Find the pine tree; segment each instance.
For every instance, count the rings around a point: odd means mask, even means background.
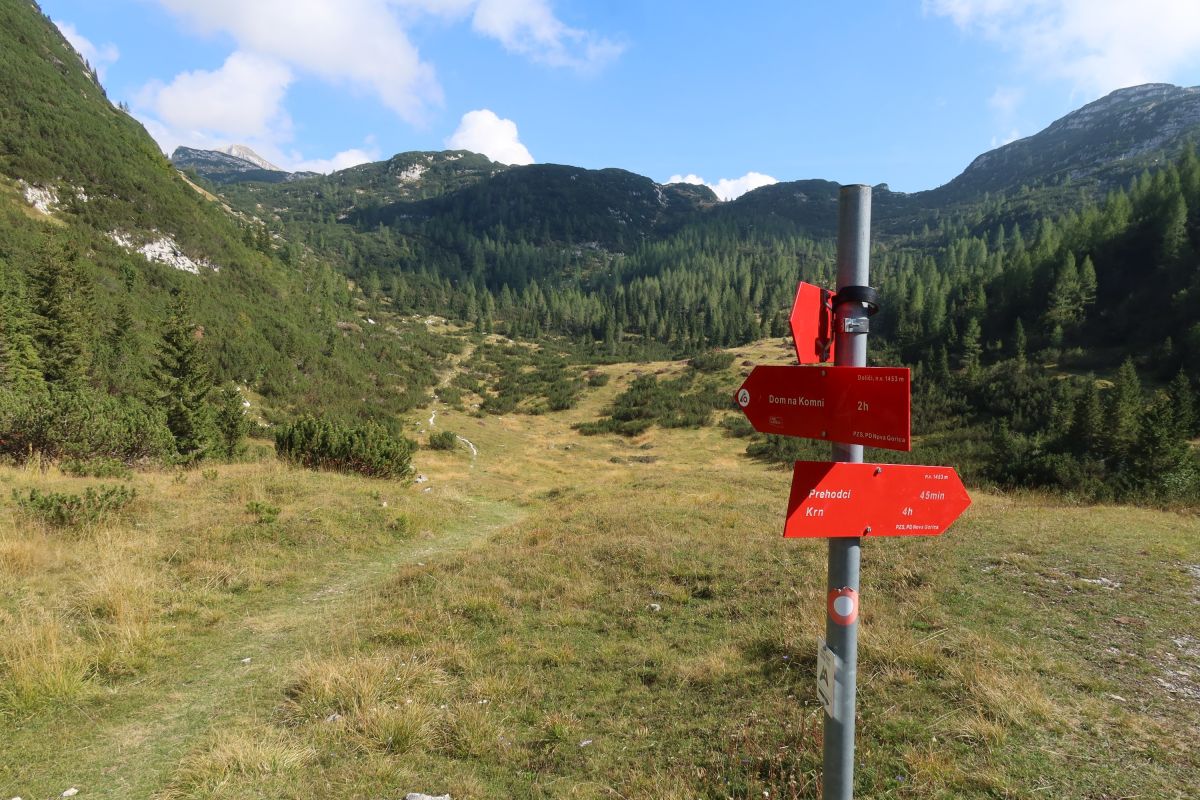
[[[1170,494],[1173,487],[1163,485],[1163,480],[1177,473],[1182,477],[1187,473],[1194,473],[1185,477],[1194,480],[1195,467],[1188,442],[1177,427],[1178,422],[1174,400],[1167,392],[1159,390],[1139,418],[1136,438],[1131,448],[1130,458],[1133,479],[1145,489],[1157,494]]]
[[[1098,388],[1094,379],[1090,376],[1085,382],[1082,390],[1076,401],[1069,432],[1069,447],[1077,456],[1100,455],[1104,437],[1104,421]]]
[[[1169,200],[1165,215],[1162,220],[1162,254],[1164,266],[1173,268],[1183,260],[1188,247],[1187,221],[1188,213],[1187,205],[1181,193],[1176,195]]]
[[[215,420],[218,436],[217,449],[223,458],[233,458],[239,455],[242,449],[242,439],[249,433],[251,421],[245,410],[245,405],[241,393],[234,386],[227,386],[218,391],[216,396]]]
[[[1015,323],[1013,337],[1014,343],[1015,357],[1020,367],[1024,366],[1026,361],[1027,339],[1022,319],[1018,318]]]
[[[1200,419],[1197,415],[1196,394],[1191,382],[1185,373],[1181,370],[1175,376],[1170,383],[1167,390],[1175,409],[1176,419],[1176,424],[1181,436],[1189,439],[1200,432]]]
[[[157,399],[166,412],[167,425],[174,437],[178,455],[185,463],[202,459],[212,445],[213,431],[210,411],[206,402],[212,386],[200,343],[203,334],[201,329],[191,321],[190,308],[183,294],[176,294],[169,317],[163,328],[155,376],[157,387]]]
[[[35,391],[43,386],[41,364],[31,331],[34,323],[19,274],[0,259],[0,387],[24,393]]]
[[[127,301],[121,300],[113,316],[113,323],[104,337],[102,354],[109,391],[119,395],[136,393],[136,373],[133,363],[136,352],[136,342],[134,336],[134,321]]]
[[[1094,264],[1090,256],[1086,256],[1079,270],[1079,304],[1083,311],[1095,304],[1098,287],[1097,277]]]
[[[1108,421],[1108,438],[1106,450],[1115,467],[1128,460],[1138,436],[1139,422],[1142,410],[1142,387],[1132,360],[1127,358],[1122,364],[1115,378],[1113,387],[1108,394],[1105,410]]]
[[[78,253],[72,248],[64,247],[53,241],[45,241],[39,249],[31,275],[33,308],[36,314],[33,332],[46,383],[72,389],[81,387],[86,381],[90,357],[84,333],[86,319],[90,310],[87,306],[87,293],[78,262]]]
[[[1067,328],[1078,319],[1080,308],[1080,277],[1074,253],[1068,252],[1062,264],[1058,269],[1053,288],[1049,296],[1049,306],[1046,313],[1046,320],[1050,329],[1057,325]]]
[[[962,348],[961,365],[966,371],[969,377],[974,377],[980,366],[980,356],[982,352],[980,321],[973,317],[967,321],[962,338]]]

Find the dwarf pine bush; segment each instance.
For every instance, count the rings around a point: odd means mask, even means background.
[[[404,438],[394,436],[382,427],[370,423],[360,426],[351,426],[329,420],[307,416],[292,423],[280,426],[275,435],[276,452],[279,458],[313,469],[360,473],[369,477],[407,479],[411,477],[413,470],[411,458],[416,443]]]
[[[115,485],[86,489],[82,494],[60,493],[54,492],[44,493],[36,489],[30,489],[27,494],[14,490],[13,499],[22,512],[56,527],[63,528],[86,524],[94,524],[128,506],[136,496],[136,489],[127,486]]]

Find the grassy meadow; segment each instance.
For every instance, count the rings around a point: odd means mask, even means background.
[[[75,786],[81,798],[395,798],[416,791],[462,798],[796,798],[820,796],[821,712],[814,693],[816,640],[823,631],[825,543],[781,540],[790,472],[745,458],[745,442],[712,428],[649,431],[636,437],[580,436],[570,425],[590,421],[639,373],[675,374],[687,368],[679,362],[596,367],[611,378],[566,412],[475,416],[469,405],[413,411],[407,429],[422,443],[434,430],[452,430],[478,449],[419,450],[416,470],[428,480],[411,485],[293,469],[276,462],[263,444],[243,463],[104,479],[70,477],[53,466],[0,469],[0,797],[52,798]],[[1072,505],[1046,496],[973,493],[974,505],[945,537],[864,542],[857,795],[864,798],[1183,798],[1196,796],[1200,778],[1200,521],[1194,513]],[[56,527],[9,499],[14,490],[69,491],[116,483],[137,489],[132,503],[84,526]],[[786,361],[787,350],[766,344],[737,350],[737,364]]]

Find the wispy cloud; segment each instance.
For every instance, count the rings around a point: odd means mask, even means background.
[[[1021,138],[1020,132],[1014,128],[1005,136],[1000,137],[996,136],[992,136],[990,144],[992,149],[994,149],[1008,144]]]
[[[592,71],[601,68],[619,56],[626,49],[624,44],[591,31],[570,26],[558,18],[547,0],[387,0],[393,5],[410,13],[418,12],[455,20],[470,19],[473,31],[500,42],[507,51],[553,67],[565,67],[582,71]]]
[[[103,81],[107,67],[116,62],[120,54],[116,44],[108,43],[98,46],[80,33],[72,23],[57,20],[52,21],[71,45],[96,71],[98,77]]]
[[[1004,118],[1011,118],[1024,98],[1024,90],[1019,88],[1002,86],[997,88],[988,101],[988,106]]]
[[[960,28],[994,42],[1017,55],[1023,66],[1031,71],[1070,81],[1077,91],[1093,96],[1124,87],[1147,82],[1176,80],[1187,67],[1200,64],[1200,3],[1190,0],[1024,0],[923,0],[924,12],[949,18]]]

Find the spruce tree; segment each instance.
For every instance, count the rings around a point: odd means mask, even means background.
[[[1176,425],[1181,436],[1190,439],[1200,430],[1200,419],[1197,414],[1195,390],[1186,374],[1181,369],[1170,382],[1167,392],[1174,405],[1176,418]]]
[[[1024,367],[1026,361],[1027,349],[1027,338],[1022,320],[1018,318],[1015,323],[1013,336],[1014,346],[1014,354],[1019,366]]]
[[[1105,408],[1108,420],[1108,432],[1107,453],[1114,466],[1118,466],[1128,460],[1138,436],[1139,422],[1142,410],[1142,387],[1132,360],[1127,358],[1120,367],[1114,380],[1114,387],[1109,391]]]
[[[173,435],[178,455],[185,463],[202,459],[212,444],[213,432],[210,412],[206,402],[212,386],[200,343],[203,331],[192,320],[189,304],[181,293],[177,293],[173,301],[169,316],[163,328],[155,375],[157,387],[157,400],[165,412],[168,427]]]
[[[1195,464],[1188,442],[1178,427],[1178,420],[1174,400],[1167,392],[1159,390],[1139,418],[1136,438],[1130,453],[1132,476],[1139,485],[1153,494],[1166,495],[1175,493],[1178,487],[1165,485],[1165,479],[1173,479],[1173,483],[1194,482]]]
[[[242,394],[233,386],[227,386],[216,392],[215,420],[218,436],[216,449],[223,458],[235,458],[243,451],[242,440],[249,432],[251,425],[251,419],[246,413]]]
[[[1104,437],[1104,423],[1098,388],[1094,379],[1090,375],[1084,383],[1083,388],[1076,401],[1069,433],[1069,448],[1078,456],[1099,455]]]
[[[33,335],[46,383],[70,389],[79,389],[86,381],[90,357],[84,332],[86,319],[90,312],[86,305],[88,296],[80,270],[77,251],[48,239],[39,248],[31,275],[33,308],[35,312]]]
[[[5,388],[24,393],[36,391],[43,386],[41,364],[32,334],[33,319],[19,274],[4,261],[0,259],[0,390]]]

